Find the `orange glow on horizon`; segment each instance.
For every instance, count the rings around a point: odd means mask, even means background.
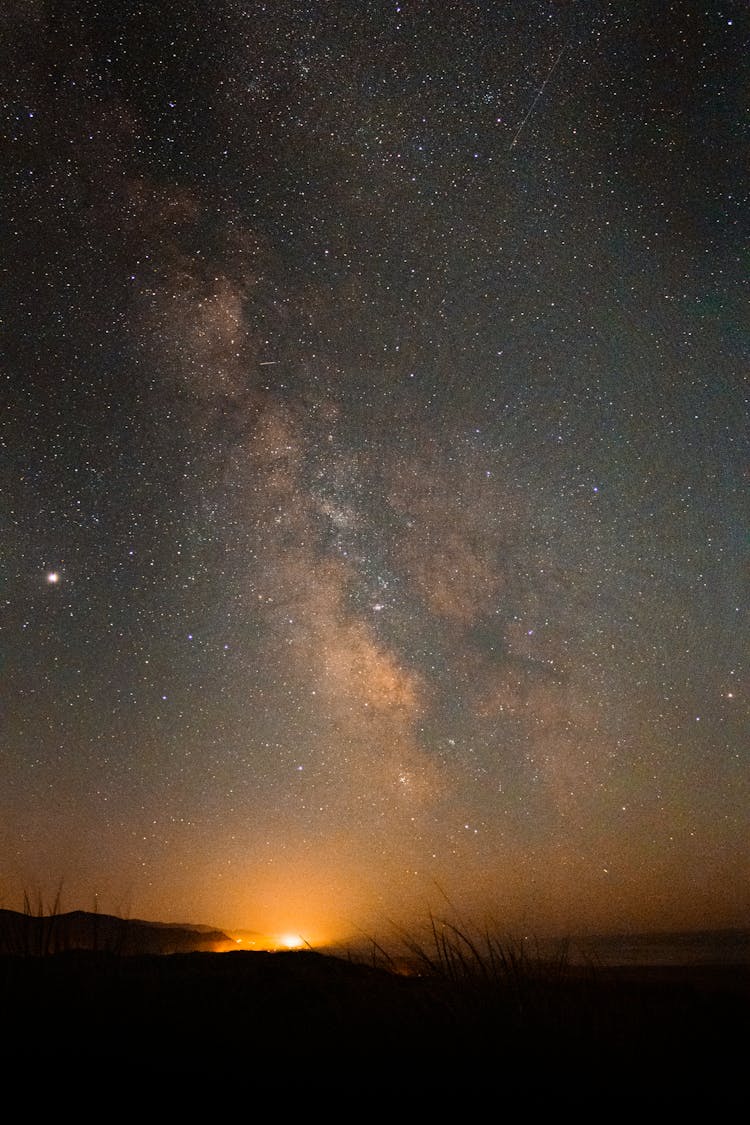
[[[298,949],[305,945],[304,939],[298,934],[284,934],[279,940],[282,947],[289,949]]]
[[[219,951],[248,951],[271,952],[320,948],[327,944],[320,939],[320,934],[313,941],[291,930],[280,934],[250,933],[242,931],[227,931],[232,945],[222,947]]]

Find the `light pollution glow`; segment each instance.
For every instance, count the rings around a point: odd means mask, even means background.
[[[0,891],[6,904],[62,884],[67,909],[95,902],[115,914],[299,936],[314,947],[399,928],[450,909],[519,933],[743,925],[750,920],[747,729],[746,398],[739,245],[741,50],[738,28],[709,6],[679,5],[661,22],[628,5],[328,5],[256,4],[259,33],[245,7],[228,0],[216,21],[175,0],[149,26],[144,5],[127,5],[116,32],[104,5],[13,4],[4,18],[13,140],[0,243],[14,274],[4,322],[6,395],[0,417],[4,475]],[[165,66],[164,42],[185,45]]]

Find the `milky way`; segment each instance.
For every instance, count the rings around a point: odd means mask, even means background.
[[[750,924],[746,658],[747,316],[740,251],[748,236],[741,117],[747,106],[745,6],[570,4],[185,4],[56,4],[10,5],[3,19],[3,461],[2,751],[0,755],[0,893],[6,906],[62,886],[65,904],[155,918],[300,933],[317,942],[414,922],[437,904],[523,931]]]

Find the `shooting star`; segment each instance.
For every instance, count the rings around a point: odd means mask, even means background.
[[[542,85],[539,89],[526,114],[521,122],[517,131],[510,145],[511,150],[514,148],[526,124],[543,94],[559,63],[569,44],[569,39],[563,46],[555,60]]]

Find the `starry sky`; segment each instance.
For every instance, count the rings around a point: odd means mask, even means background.
[[[747,245],[748,8],[741,2],[314,2],[17,0],[0,13],[2,135],[0,489],[0,897],[5,907],[62,888],[62,905],[155,919],[300,933],[313,943],[412,921],[448,901],[465,915],[539,932],[750,925],[750,773],[747,700]]]

